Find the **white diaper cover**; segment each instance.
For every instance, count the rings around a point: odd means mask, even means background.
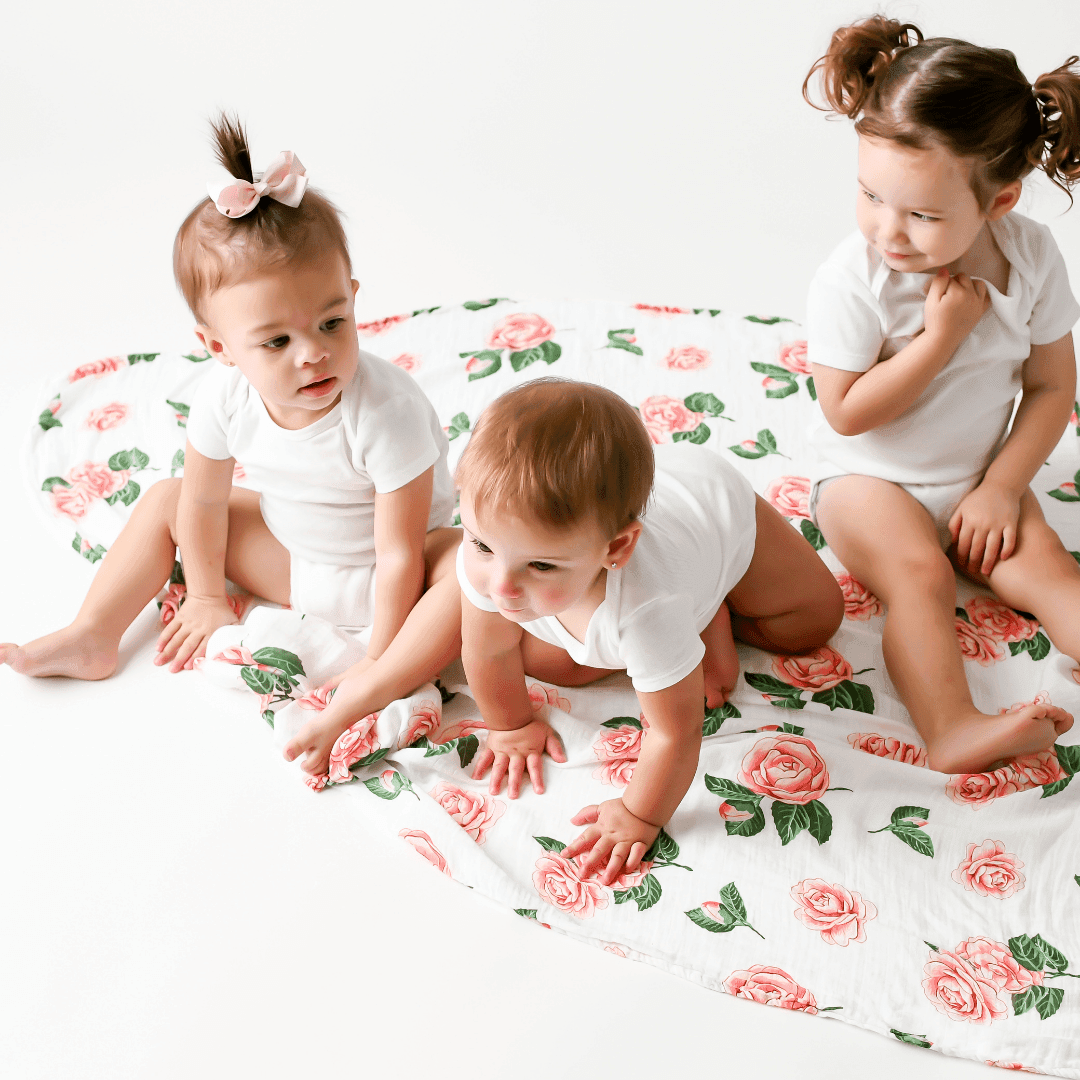
[[[374,564],[366,566],[345,566],[309,561],[290,552],[291,567],[290,578],[290,607],[303,614],[317,616],[343,629],[357,630],[370,626],[374,616],[376,568]]]

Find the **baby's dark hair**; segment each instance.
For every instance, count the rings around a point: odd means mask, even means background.
[[[856,132],[921,150],[937,144],[974,164],[971,183],[981,206],[986,207],[999,189],[1039,168],[1065,193],[1080,180],[1080,73],[1072,69],[1080,60],[1075,54],[1062,65],[1029,84],[1009,50],[984,48],[953,38],[925,38],[918,26],[877,15],[835,31],[826,54],[816,61],[803,83],[803,96],[813,107],[827,109],[856,120]],[[820,73],[824,106],[813,101],[809,92],[810,81]]]
[[[187,304],[198,321],[204,322],[204,302],[212,292],[254,271],[337,252],[343,258],[346,270],[352,275],[347,241],[337,208],[324,196],[308,185],[299,206],[293,208],[265,196],[249,214],[233,219],[219,212],[210,198],[202,199],[187,216],[176,236],[173,255],[174,276]],[[246,133],[238,118],[223,113],[211,124],[217,160],[233,178],[254,182]]]

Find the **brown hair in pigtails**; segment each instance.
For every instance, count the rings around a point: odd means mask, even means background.
[[[238,116],[221,113],[217,120],[211,122],[216,156],[223,168],[233,177],[250,182],[254,181],[246,132]]]
[[[1028,160],[1030,164],[1045,171],[1049,179],[1067,192],[1071,185],[1080,181],[1080,74],[1072,69],[1080,62],[1080,57],[1073,55],[1059,68],[1036,79],[1033,89],[1041,117],[1041,132],[1034,145],[1028,148]]]

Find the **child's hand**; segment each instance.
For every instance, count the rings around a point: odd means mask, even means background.
[[[1015,549],[1017,525],[1019,514],[1019,499],[997,485],[984,482],[978,486],[963,499],[949,521],[949,530],[956,547],[956,558],[959,565],[970,572],[988,575],[999,560],[1008,559]]]
[[[969,335],[991,304],[986,284],[980,280],[973,281],[966,273],[951,277],[946,269],[941,267],[930,285],[924,308],[925,332],[947,337],[954,341],[957,346]]]
[[[518,799],[522,779],[526,768],[534,790],[538,794],[544,793],[542,756],[545,750],[557,763],[567,760],[559,737],[552,727],[541,719],[535,719],[521,727],[511,730],[489,730],[485,748],[478,755],[472,777],[480,780],[491,767],[489,791],[493,796],[500,793],[504,777],[508,778],[507,791],[511,799]]]
[[[159,637],[156,646],[157,654],[154,658],[154,664],[160,666],[172,661],[169,669],[173,672],[192,668],[195,659],[204,655],[207,641],[213,632],[220,626],[239,623],[239,619],[225,598],[209,600],[193,597],[189,595]]]
[[[580,875],[585,880],[593,872],[604,867],[600,883],[610,886],[621,873],[635,871],[660,832],[660,827],[638,818],[627,809],[620,798],[585,807],[570,822],[576,825],[590,825],[561,854],[568,859],[587,851],[590,852],[581,864]]]

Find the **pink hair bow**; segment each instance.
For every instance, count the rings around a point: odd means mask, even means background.
[[[253,183],[230,176],[222,180],[208,182],[207,190],[218,211],[229,218],[239,218],[253,211],[263,196],[268,197],[294,208],[299,206],[308,182],[305,168],[292,151],[283,151],[271,164],[264,174]]]

